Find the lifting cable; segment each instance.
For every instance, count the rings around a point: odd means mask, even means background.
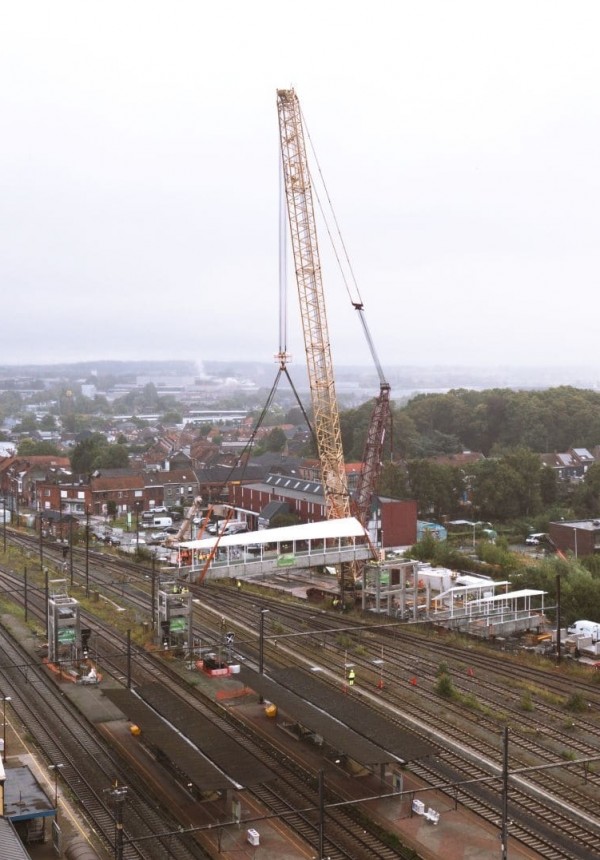
[[[381,385],[387,385],[382,366],[379,360],[371,334],[367,324],[364,312],[364,306],[358,285],[333,205],[307,125],[303,115],[302,120],[320,180],[337,235],[337,243],[331,229],[317,188],[313,185],[313,189],[338,266],[345,287],[352,305],[359,313],[360,321],[367,343],[370,352],[377,371]],[[338,242],[341,247],[353,289],[349,283],[338,250]]]

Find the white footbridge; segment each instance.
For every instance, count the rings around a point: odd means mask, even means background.
[[[349,517],[293,526],[240,533],[221,537],[211,537],[179,543],[174,549],[180,577],[185,577],[191,582],[209,579],[233,578],[244,579],[285,570],[324,566],[335,566],[342,563],[372,559],[374,551],[366,530],[355,517]],[[216,544],[217,549],[211,561],[206,565]]]

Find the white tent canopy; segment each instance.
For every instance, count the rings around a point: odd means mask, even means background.
[[[367,532],[355,517],[332,519],[313,523],[249,532],[239,533],[222,537],[219,542],[219,547],[225,548],[234,546],[239,547],[280,543],[291,543],[297,541],[352,538],[368,538]],[[180,548],[202,551],[210,551],[217,542],[217,536],[198,540],[183,542],[177,545]]]

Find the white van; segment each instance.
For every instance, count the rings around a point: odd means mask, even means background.
[[[173,525],[173,519],[169,516],[154,516],[151,527],[154,528],[163,529],[169,527]]]
[[[567,633],[570,635],[574,635],[587,636],[591,637],[593,642],[596,642],[600,640],[600,624],[592,621],[584,620],[580,620],[567,627]]]

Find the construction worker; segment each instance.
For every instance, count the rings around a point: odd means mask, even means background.
[[[355,672],[353,668],[349,668],[347,676],[349,686],[353,686],[355,682]]]

